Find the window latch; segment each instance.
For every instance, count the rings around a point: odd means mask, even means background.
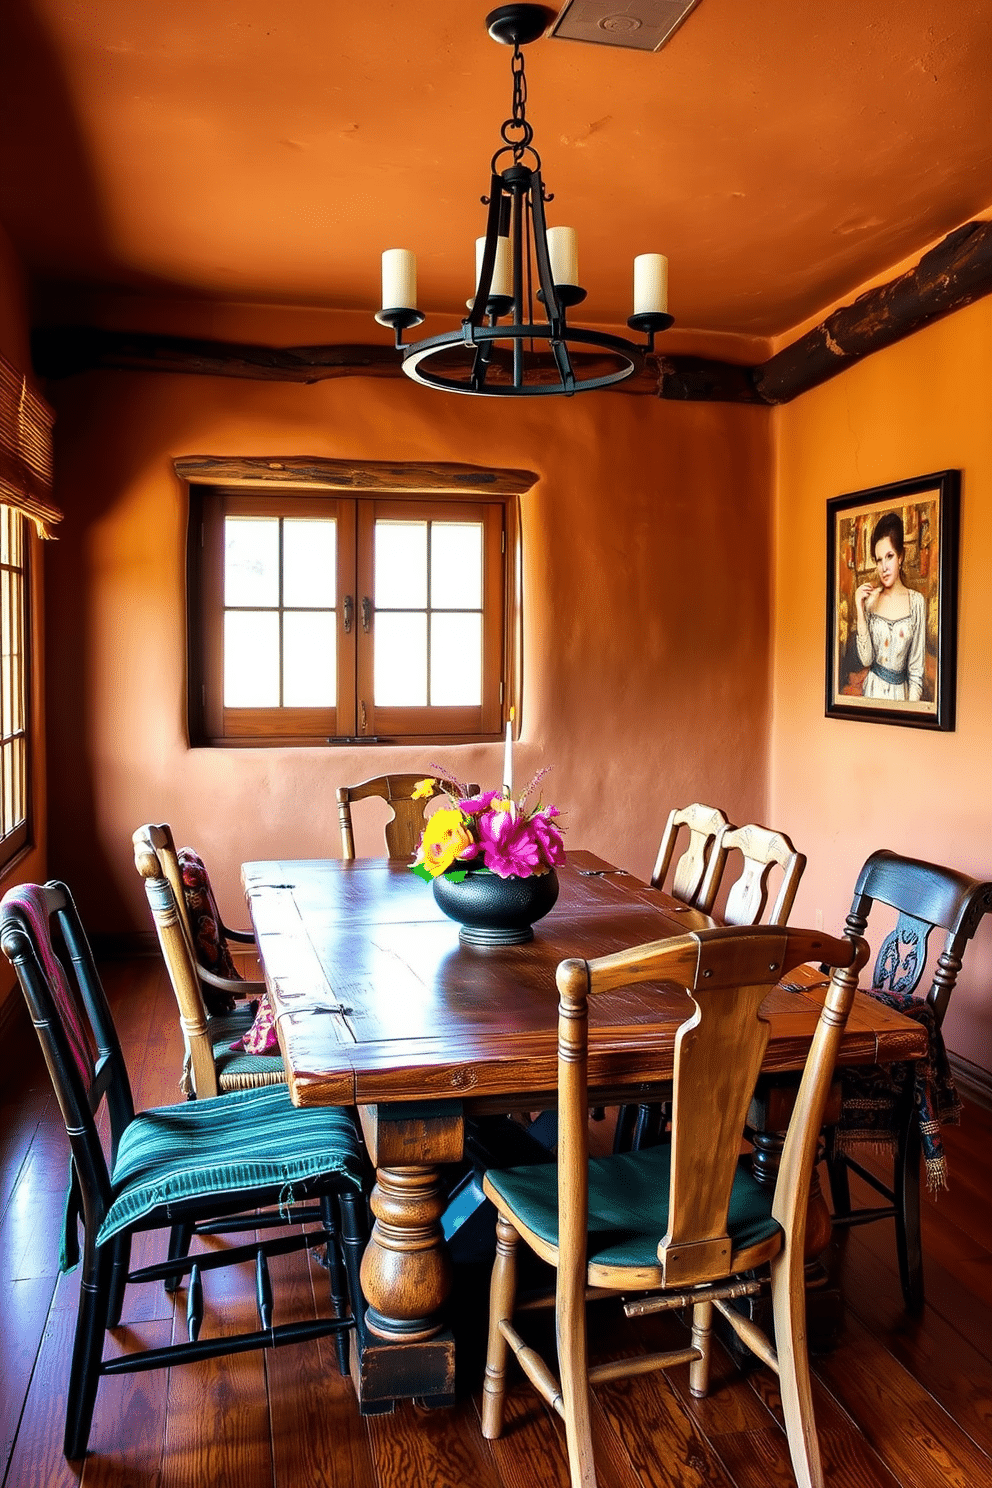
[[[372,601],[368,596],[364,596],[361,604],[362,616],[362,625],[364,633],[369,634],[371,631],[373,606]]]
[[[352,595],[345,595],[343,601],[343,628],[345,634],[349,634],[352,628],[354,607],[354,601]]]

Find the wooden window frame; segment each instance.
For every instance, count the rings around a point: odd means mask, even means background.
[[[189,533],[187,577],[188,732],[192,747],[298,746],[480,742],[501,738],[512,709],[519,729],[521,664],[520,535],[518,496],[537,479],[531,473],[452,466],[356,466],[330,460],[266,461],[191,457],[176,462],[177,473],[189,483]],[[225,709],[221,706],[222,648],[223,517],[230,512],[254,511],[261,515],[298,516],[333,511],[339,519],[338,596],[354,595],[353,641],[343,645],[340,614],[338,625],[338,709]],[[408,511],[419,520],[482,519],[484,527],[484,689],[480,707],[374,708],[371,689],[373,637],[363,634],[361,600],[371,592],[372,533],[376,516],[401,516]],[[348,551],[356,554],[354,572],[348,572]],[[429,712],[429,730],[418,726]]]
[[[15,600],[10,583],[0,586],[6,592],[0,605],[0,632],[4,637],[12,631],[16,632],[18,664],[12,667],[12,682],[20,691],[19,705],[20,727],[8,729],[9,702],[5,699],[0,710],[0,803],[6,797],[6,744],[16,738],[20,738],[23,755],[23,765],[19,785],[21,791],[20,816],[0,839],[0,872],[6,870],[15,859],[31,845],[32,781],[32,761],[30,616],[30,536],[26,517],[22,510],[4,502],[13,526],[19,526],[20,546],[20,562],[0,561],[0,570],[17,575],[19,593]],[[7,664],[5,658],[0,655],[0,669]],[[0,831],[3,825],[3,811],[0,809]],[[6,520],[6,514],[0,511],[0,520]],[[0,696],[4,690],[0,676]]]

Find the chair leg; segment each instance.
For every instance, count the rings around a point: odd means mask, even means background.
[[[586,1320],[586,1275],[584,1266],[571,1278],[559,1269],[556,1300],[559,1374],[569,1463],[571,1488],[597,1488],[592,1439]]]
[[[502,1432],[509,1346],[499,1327],[500,1321],[512,1318],[516,1288],[517,1250],[519,1239],[517,1231],[504,1218],[499,1217],[496,1231],[496,1254],[491,1282],[488,1344],[482,1403],[482,1435],[489,1440],[499,1437]]]
[[[693,1346],[701,1350],[701,1357],[691,1362],[689,1375],[690,1393],[697,1398],[704,1398],[708,1394],[709,1384],[713,1304],[709,1302],[699,1302],[693,1307],[691,1339]]]
[[[792,1466],[798,1488],[825,1488],[814,1418],[806,1332],[806,1304],[803,1259],[800,1246],[788,1246],[771,1262],[771,1292],[781,1400]]]
[[[920,1198],[921,1145],[915,1109],[911,1109],[900,1133],[895,1163],[894,1178],[896,1241],[901,1285],[907,1309],[911,1314],[920,1314],[924,1305],[924,1286],[921,1229]]]
[[[177,1223],[171,1227],[168,1252],[168,1259],[185,1259],[188,1254],[193,1232],[193,1225]],[[164,1288],[167,1293],[173,1293],[179,1289],[182,1280],[183,1272],[179,1271],[173,1275],[167,1276],[164,1280]]]
[[[339,1318],[345,1318],[347,1314],[348,1297],[341,1262],[339,1228],[334,1209],[334,1198],[330,1195],[324,1195],[320,1203],[322,1223],[327,1238],[326,1253],[329,1288],[335,1315]],[[339,1371],[345,1378],[349,1371],[349,1346],[347,1333],[342,1331],[334,1335]]]
[[[367,1203],[365,1195],[360,1190],[346,1189],[340,1194],[341,1240],[352,1316],[354,1320],[356,1333],[360,1346],[364,1344],[366,1334],[365,1321],[365,1301],[361,1284],[360,1269],[369,1234]]]
[[[68,1388],[63,1450],[67,1459],[76,1460],[86,1455],[98,1385],[108,1313],[114,1252],[113,1247],[105,1246],[85,1258]]]
[[[127,1231],[115,1237],[111,1243],[113,1254],[108,1296],[106,1328],[111,1329],[116,1328],[120,1323],[130,1266],[131,1236]]]
[[[834,1216],[848,1216],[851,1212],[851,1203],[849,1173],[845,1159],[836,1149],[836,1128],[830,1128],[826,1136],[826,1161]]]
[[[633,1104],[621,1105],[618,1109],[614,1135],[613,1150],[614,1154],[633,1150],[634,1135],[637,1119],[638,1107]]]

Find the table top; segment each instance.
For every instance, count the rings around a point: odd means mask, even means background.
[[[589,958],[717,923],[588,852],[573,851],[559,872],[560,896],[552,911],[535,925],[535,940],[522,945],[480,948],[459,944],[458,927],[436,906],[430,887],[400,862],[378,859],[280,860],[245,863],[243,879],[268,989],[274,1005],[293,1100],[302,1105],[379,1103],[458,1099],[476,1113],[540,1105],[556,1087],[557,995],[554,970],[566,956]],[[692,1008],[683,989],[642,985],[600,995],[590,1005],[589,1098],[605,1103],[648,1097],[672,1072],[675,1032]],[[771,1026],[765,1071],[801,1069],[822,1001],[825,979],[810,966],[771,991],[763,1007]],[[842,1042],[840,1063],[871,1064],[925,1055],[927,1038],[921,1026],[859,993]]]

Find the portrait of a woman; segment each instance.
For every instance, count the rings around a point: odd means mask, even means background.
[[[896,512],[888,512],[879,518],[872,531],[871,552],[876,571],[875,581],[863,582],[855,591],[857,655],[862,666],[868,668],[863,685],[863,697],[877,700],[919,702],[923,696],[926,636],[926,609],[923,594],[905,584],[903,573],[905,545],[903,520]]]

